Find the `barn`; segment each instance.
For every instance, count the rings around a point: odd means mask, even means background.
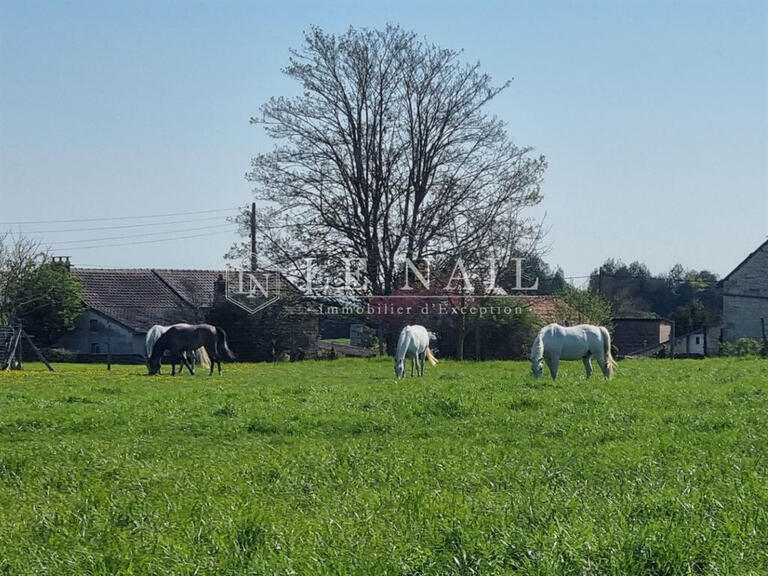
[[[313,354],[317,335],[317,321],[314,317],[298,316],[291,318],[289,336],[273,334],[273,321],[281,305],[271,306],[264,312],[251,315],[230,304],[224,297],[224,271],[215,270],[165,269],[101,269],[72,267],[71,272],[81,282],[83,300],[87,307],[76,322],[76,328],[61,339],[57,346],[73,351],[81,360],[96,360],[109,353],[114,357],[137,360],[145,355],[145,339],[148,329],[155,324],[196,323],[211,322],[226,328],[231,346],[242,360],[260,360],[275,357],[275,347],[300,348],[304,354]]]
[[[613,346],[617,348],[619,356],[635,355],[647,350],[656,348],[661,344],[669,341],[672,331],[672,323],[664,318],[655,316],[651,317],[613,317],[614,328],[612,338]]]
[[[723,302],[723,341],[733,341],[740,338],[763,339],[768,328],[768,268],[768,240],[750,254],[719,283],[722,290]]]

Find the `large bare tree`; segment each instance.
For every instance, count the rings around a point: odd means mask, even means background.
[[[391,294],[403,270],[403,258],[453,264],[458,257],[473,264],[492,256],[502,268],[511,257],[533,247],[540,236],[540,227],[523,212],[540,201],[540,184],[546,165],[544,157],[531,157],[531,149],[518,147],[511,141],[503,121],[486,113],[486,105],[510,84],[495,86],[479,65],[462,63],[459,52],[434,46],[393,25],[381,30],[353,29],[337,37],[314,27],[306,34],[302,48],[293,51],[284,73],[301,84],[301,96],[272,98],[261,107],[261,115],[251,121],[262,125],[276,144],[273,150],[254,157],[249,175],[258,205],[259,252],[284,268],[303,275],[305,258],[313,258],[341,268],[345,257],[359,259],[369,294]]]

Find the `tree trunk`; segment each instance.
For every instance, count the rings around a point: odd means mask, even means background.
[[[460,314],[457,329],[457,333],[456,354],[457,360],[464,360],[464,343],[466,335],[466,319],[464,314]]]
[[[382,323],[380,323],[377,330],[378,334],[378,352],[380,356],[384,356],[387,351],[386,349],[386,345],[385,332]]]

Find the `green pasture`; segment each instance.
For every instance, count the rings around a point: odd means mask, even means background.
[[[582,362],[564,363],[559,381],[532,380],[527,362],[442,362],[419,379],[394,380],[391,359],[345,360],[288,364],[227,364],[223,376],[147,377],[143,366],[57,365],[55,374],[30,364],[24,372],[0,374],[0,575],[165,574],[291,575],[584,574],[604,575],[767,574],[768,566],[768,361],[759,359],[641,360],[621,362],[615,380],[584,379]]]

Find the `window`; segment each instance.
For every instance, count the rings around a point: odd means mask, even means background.
[[[695,344],[698,345],[700,344],[700,336],[696,336],[695,339]]]
[[[90,322],[90,331],[93,332],[97,332],[99,329],[99,323],[97,319],[91,319]]]
[[[90,348],[91,348],[91,352],[92,354],[96,354],[100,353],[100,347],[99,343],[91,343]]]

